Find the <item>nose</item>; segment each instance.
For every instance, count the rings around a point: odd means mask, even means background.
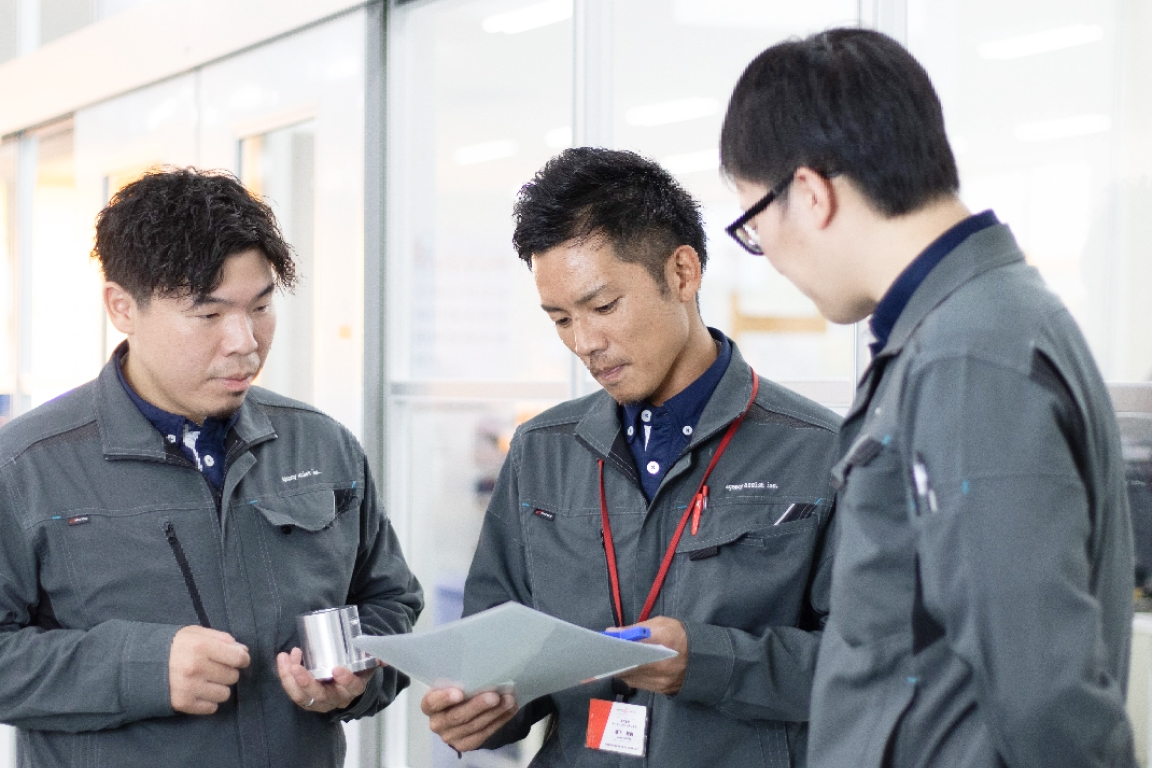
[[[590,357],[603,350],[606,346],[605,335],[597,328],[595,323],[587,319],[576,319],[573,324],[573,336],[574,352],[579,356],[585,358]]]
[[[237,313],[226,319],[224,327],[223,350],[227,354],[249,355],[257,351],[259,345],[254,332],[254,323],[252,318],[245,313]]]

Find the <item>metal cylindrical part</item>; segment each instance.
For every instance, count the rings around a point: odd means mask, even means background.
[[[350,605],[321,610],[297,616],[297,624],[303,655],[303,665],[316,680],[332,680],[334,667],[343,667],[355,672],[370,669],[377,664],[376,659],[352,646],[352,639],[362,634],[357,607]]]

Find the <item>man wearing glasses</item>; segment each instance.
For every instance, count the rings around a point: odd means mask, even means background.
[[[887,766],[1134,766],[1132,735],[1124,710],[1132,609],[1132,547],[1118,434],[1106,389],[1076,324],[991,211],[971,216],[958,197],[958,173],[945,134],[940,103],[923,68],[896,42],[874,31],[842,29],[772,46],[750,64],[733,92],[721,138],[722,165],[748,212],[728,230],[748,251],[765,256],[834,322],[870,321],[872,358],[840,436],[840,458],[834,468],[840,529],[829,621],[821,642],[810,725],[810,764],[829,768]]]
[[[578,147],[555,157],[519,192],[513,245],[533,273],[542,305],[565,345],[579,357],[604,390],[550,409],[518,428],[490,503],[465,590],[466,615],[512,600],[593,630],[639,623],[651,631],[651,640],[680,652],[671,659],[535,700],[517,712],[511,697],[486,692],[466,700],[459,689],[432,690],[421,702],[433,730],[458,751],[495,747],[522,739],[532,724],[550,715],[554,726],[533,766],[788,767],[803,765],[810,691],[832,564],[826,556],[831,506],[829,473],[838,419],[832,412],[755,375],[732,341],[703,323],[696,300],[707,252],[698,206],[669,173],[633,153]],[[621,712],[633,725],[621,739],[608,739],[594,725]]]

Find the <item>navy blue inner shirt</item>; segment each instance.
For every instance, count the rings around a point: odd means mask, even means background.
[[[142,414],[160,433],[167,443],[179,446],[183,454],[190,460],[217,491],[222,489],[225,471],[227,435],[238,419],[238,409],[227,421],[211,417],[206,418],[202,426],[183,416],[168,412],[151,404],[138,395],[124,376],[123,365],[124,350],[116,353],[117,372],[124,390]]]
[[[667,471],[679,457],[688,444],[701,415],[728,366],[732,355],[732,346],[727,337],[718,330],[709,328],[709,333],[718,342],[719,350],[717,358],[703,374],[682,391],[658,406],[645,402],[621,406],[621,417],[628,443],[636,464],[646,498],[651,501]]]
[[[873,358],[881,351],[887,342],[892,330],[911,297],[933,268],[966,239],[975,233],[1000,223],[991,209],[978,214],[970,216],[955,225],[940,236],[910,263],[891,286],[877,305],[869,322],[874,341],[869,345]]]

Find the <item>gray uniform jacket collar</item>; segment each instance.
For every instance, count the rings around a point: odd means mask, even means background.
[[[861,376],[855,401],[844,419],[850,420],[869,402],[876,373],[888,359],[899,355],[907,341],[931,311],[964,285],[983,273],[1024,260],[1023,255],[1006,224],[999,224],[979,231],[967,238],[942,260],[927,276],[913,294],[894,326],[886,345],[874,358]]]
[[[896,323],[886,345],[877,356],[897,354],[922,320],[939,304],[962,286],[983,273],[1024,259],[1007,225],[999,224],[974,233],[960,244],[931,271],[914,293]]]
[[[751,369],[733,342],[731,361],[708,402],[685,450],[689,452],[724,428],[740,415],[748,403],[752,388]],[[614,447],[617,441],[623,439],[622,425],[619,416],[619,406],[605,391],[596,394],[598,400],[576,427],[575,432],[578,437],[603,459],[617,452]],[[625,444],[622,455],[627,458],[629,472],[633,472],[631,455]]]
[[[166,445],[163,437],[133,403],[121,384],[115,368],[116,364],[114,355],[104,367],[97,379],[95,393],[97,417],[104,454],[107,458],[136,458],[165,461],[167,453]],[[234,429],[237,435],[244,443],[251,445],[276,436],[270,420],[264,412],[253,405],[247,397],[241,407]]]

